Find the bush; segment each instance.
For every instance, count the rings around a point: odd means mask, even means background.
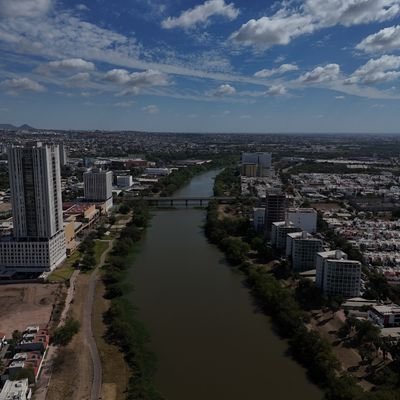
[[[80,326],[80,322],[74,319],[70,318],[68,318],[63,326],[56,329],[53,336],[53,340],[54,344],[64,346],[68,344],[72,339],[75,334],[79,332]]]

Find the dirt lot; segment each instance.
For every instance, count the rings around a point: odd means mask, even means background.
[[[54,303],[60,290],[59,285],[49,284],[15,284],[11,285],[0,285],[0,331],[6,334],[9,338],[14,330],[23,330],[29,325],[47,325],[49,321]]]
[[[359,380],[359,384],[363,387],[364,390],[371,390],[372,385],[363,378],[367,375],[365,366],[360,366],[361,358],[356,349],[345,347],[342,342],[338,337],[337,334],[345,319],[344,315],[342,311],[333,314],[329,311],[324,313],[320,310],[314,312],[314,318],[311,319],[310,324],[311,328],[317,331],[333,345],[333,350],[345,371],[349,371],[354,370],[351,374]]]

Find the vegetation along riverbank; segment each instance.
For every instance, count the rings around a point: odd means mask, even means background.
[[[260,310],[271,317],[278,333],[281,337],[288,340],[290,355],[306,368],[310,379],[324,391],[326,400],[400,400],[399,376],[383,364],[380,370],[375,369],[371,375],[375,390],[369,391],[362,387],[358,378],[344,369],[336,355],[332,344],[316,330],[312,329],[310,322],[314,305],[323,306],[335,310],[334,299],[324,299],[307,280],[298,280],[297,285],[288,285],[288,278],[290,273],[285,262],[278,262],[275,258],[272,249],[267,246],[261,236],[254,231],[245,217],[245,202],[228,208],[211,201],[208,207],[205,232],[210,242],[217,245],[225,254],[228,262],[233,266],[241,270]],[[355,322],[354,326],[348,329],[355,329],[356,333],[352,340],[365,347],[371,346],[377,335],[370,329],[370,325]],[[218,192],[221,187],[232,187],[232,173],[225,171],[216,179]],[[220,182],[226,178],[228,182]]]
[[[113,248],[103,269],[102,280],[104,287],[104,296],[108,307],[104,314],[104,323],[106,327],[103,339],[110,345],[115,346],[121,351],[130,370],[127,389],[124,395],[126,399],[131,400],[139,399],[157,400],[164,399],[154,386],[154,375],[156,371],[156,358],[149,348],[150,337],[144,326],[138,319],[135,306],[128,300],[126,295],[134,289],[127,281],[127,273],[129,268],[134,268],[134,256],[151,218],[150,210],[145,202],[124,200],[119,207],[119,211],[126,215],[132,215],[131,219],[115,241]],[[170,176],[161,180],[158,195],[166,195],[184,186],[195,176],[218,167],[220,163],[211,162],[205,165],[183,168],[173,172]],[[106,370],[110,369],[108,363],[112,363],[112,360],[102,359]]]

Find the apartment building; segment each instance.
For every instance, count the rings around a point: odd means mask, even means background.
[[[335,251],[320,252],[317,254],[316,263],[316,285],[328,296],[339,295],[348,298],[360,296],[361,284],[361,262],[347,259],[347,254],[339,250],[333,250]]]

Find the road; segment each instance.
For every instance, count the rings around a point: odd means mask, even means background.
[[[104,265],[107,255],[112,248],[113,244],[112,240],[109,241],[107,241],[109,245],[108,247],[101,256],[100,261],[96,268],[92,273],[90,277],[89,285],[86,303],[84,309],[84,314],[82,324],[85,339],[89,347],[93,365],[93,377],[90,400],[98,400],[101,398],[102,380],[102,367],[100,357],[92,330],[92,312],[96,285],[98,278],[98,270]]]

